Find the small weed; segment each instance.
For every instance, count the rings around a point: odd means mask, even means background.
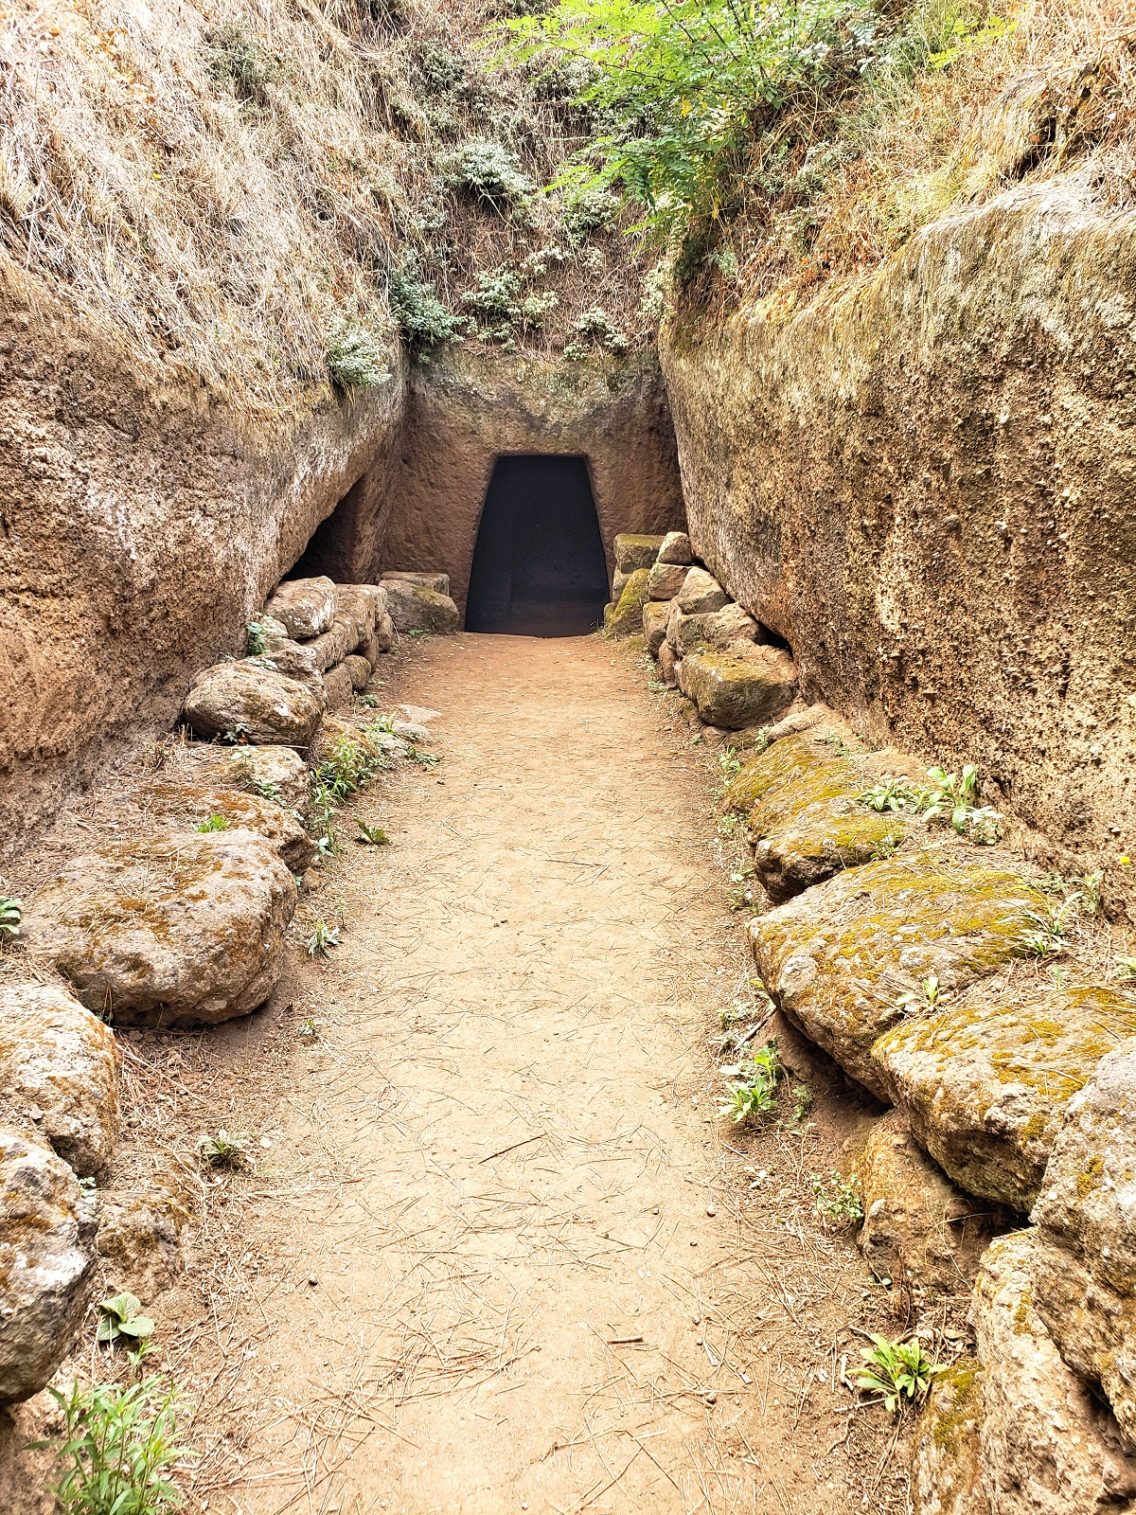
[[[177,1393],[162,1389],[159,1379],[152,1377],[128,1386],[96,1385],[82,1390],[76,1381],[68,1393],[48,1388],[63,1416],[64,1427],[61,1437],[33,1444],[36,1449],[51,1449],[62,1466],[53,1490],[59,1515],[159,1515],[179,1509],[185,1500],[164,1472],[184,1455],[184,1449],[175,1444]]]
[[[254,621],[249,624],[246,631],[246,654],[251,657],[259,657],[265,655],[267,648],[267,633],[265,627],[259,622]]]
[[[724,780],[728,783],[740,772],[743,765],[743,760],[732,746],[727,746],[717,754],[717,760]]]
[[[436,286],[417,277],[414,268],[405,267],[390,274],[389,288],[391,308],[398,323],[401,335],[408,348],[414,353],[427,354],[444,343],[459,340],[467,325],[466,319],[449,311],[438,296]]]
[[[937,767],[928,770],[928,782],[922,783],[899,777],[887,779],[858,795],[858,802],[878,813],[906,812],[921,815],[928,821],[946,820],[957,834],[966,836],[977,845],[990,845],[998,841],[1001,833],[1001,815],[990,806],[977,806],[978,770],[972,765],[966,765],[958,775]]]
[[[533,183],[522,171],[514,157],[504,145],[491,139],[480,138],[467,141],[451,154],[444,167],[444,181],[449,188],[461,191],[500,210],[525,199],[533,190]]]
[[[99,1305],[100,1316],[96,1339],[100,1344],[112,1346],[123,1342],[134,1346],[152,1336],[155,1328],[153,1320],[142,1313],[141,1301],[132,1293],[125,1292],[104,1300]]]
[[[790,1123],[794,1127],[801,1127],[811,1111],[813,1102],[811,1091],[808,1086],[802,1083],[793,1084],[792,1093],[794,1103]]]
[[[1136,958],[1128,957],[1118,957],[1113,970],[1113,978],[1121,982],[1136,982]]]
[[[265,105],[267,86],[280,76],[282,69],[282,58],[264,47],[256,37],[239,25],[234,24],[221,28],[213,37],[208,69],[215,82],[229,87],[239,100],[259,105]]]
[[[283,808],[286,808],[282,791],[276,783],[263,779],[254,779],[249,788],[259,797],[277,804]]]
[[[722,1067],[722,1075],[739,1080],[731,1086],[730,1099],[719,1108],[719,1116],[729,1115],[734,1122],[739,1124],[772,1110],[775,1103],[778,1082],[783,1072],[776,1040],[771,1040],[755,1051],[749,1064]]]
[[[914,1404],[924,1397],[934,1376],[942,1370],[940,1365],[931,1361],[924,1352],[919,1337],[914,1337],[905,1342],[894,1342],[879,1334],[871,1333],[873,1347],[862,1351],[862,1365],[852,1370],[852,1380],[858,1390],[877,1395],[891,1413],[899,1412],[905,1400]]]
[[[814,1211],[825,1220],[844,1227],[850,1227],[860,1223],[863,1218],[863,1206],[859,1183],[855,1177],[846,1178],[834,1169],[827,1179],[819,1174],[814,1174],[811,1181],[814,1197]]]
[[[1029,954],[1040,957],[1055,957],[1064,953],[1068,945],[1068,934],[1071,918],[1076,914],[1080,898],[1078,894],[1072,894],[1060,905],[1045,911],[1026,911],[1025,916],[1031,927],[1022,944],[1024,950]]]
[[[412,744],[408,748],[406,755],[407,760],[428,769],[436,767],[441,761],[440,755],[426,752]]]
[[[230,823],[227,817],[218,813],[213,813],[205,820],[197,824],[194,829],[198,833],[212,833],[230,830]]]
[[[249,728],[243,723],[238,722],[224,731],[221,735],[220,739],[222,743],[230,745],[247,745],[250,734]]]
[[[943,989],[936,974],[931,973],[919,981],[918,989],[905,991],[899,995],[897,1002],[900,1009],[907,1015],[914,1012],[931,1011],[942,1008],[948,997],[947,991]]]
[[[318,1039],[320,1033],[318,1021],[312,1016],[303,1020],[297,1030],[297,1035],[302,1039],[313,1041]]]
[[[360,327],[345,327],[329,337],[327,341],[326,359],[329,376],[333,384],[342,389],[378,387],[390,381],[392,373],[386,359],[386,354],[377,337],[371,332]]]
[[[197,1150],[201,1159],[210,1167],[235,1171],[245,1168],[248,1163],[248,1151],[252,1140],[244,1133],[230,1133],[224,1128],[220,1128],[210,1135],[203,1135],[198,1139]]]
[[[356,824],[359,833],[355,839],[358,844],[379,847],[390,845],[391,839],[386,831],[382,828],[357,820]]]
[[[16,937],[19,933],[22,920],[23,905],[21,899],[0,895],[0,942]]]
[[[740,831],[744,830],[744,818],[736,813],[730,812],[720,818],[717,827],[718,835],[725,840],[734,840]]]
[[[314,958],[327,958],[332,950],[341,944],[340,929],[322,921],[316,921],[304,947],[308,956]]]

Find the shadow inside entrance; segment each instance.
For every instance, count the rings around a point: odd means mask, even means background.
[[[468,631],[551,637],[587,634],[599,624],[608,594],[607,568],[586,463],[584,458],[530,455],[499,458],[485,498],[472,567],[465,623]]]

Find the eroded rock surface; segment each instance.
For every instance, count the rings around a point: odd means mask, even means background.
[[[617,569],[621,572],[629,575],[641,569],[650,569],[654,564],[663,541],[663,536],[637,533],[618,533],[614,539],[614,551]]]
[[[615,638],[633,635],[641,630],[644,605],[648,602],[648,584],[649,570],[645,567],[636,569],[629,574],[618,599],[604,608],[604,631]]]
[[[303,684],[284,675],[254,658],[217,664],[201,672],[194,681],[182,707],[185,721],[197,734],[205,737],[230,736],[248,742],[307,747],[316,733],[322,713],[321,701]]]
[[[730,597],[715,578],[704,569],[693,567],[686,575],[681,591],[676,597],[679,608],[686,614],[693,615],[713,612],[721,609],[730,603]]]
[[[0,1404],[27,1398],[44,1387],[67,1352],[86,1308],[92,1258],[86,1243],[89,1226],[78,1180],[68,1164],[49,1150],[7,1130],[0,1130]]]
[[[327,709],[334,711],[342,710],[350,704],[354,691],[354,683],[350,672],[344,663],[338,663],[323,675],[323,685]]]
[[[398,580],[384,580],[390,617],[394,629],[399,632],[421,631],[436,634],[453,634],[460,630],[460,617],[456,604],[448,596],[430,588]]]
[[[316,637],[330,628],[337,613],[336,587],[330,578],[320,577],[283,581],[270,597],[265,606],[265,613],[283,624],[291,638],[300,641]]]
[[[120,1023],[177,1027],[209,1025],[252,1011],[267,1000],[278,978],[285,930],[295,908],[296,890],[292,876],[270,843],[249,831],[235,830],[201,835],[176,833],[105,844],[95,852],[74,859],[35,895],[25,917],[25,936],[30,949],[55,963],[87,1007]]]
[[[653,601],[671,601],[681,590],[689,570],[686,566],[670,563],[658,562],[649,569],[648,584],[648,595]]]
[[[282,803],[233,787],[171,783],[155,783],[140,796],[147,811],[167,829],[194,831],[197,826],[224,823],[218,830],[246,830],[261,836],[271,845],[292,873],[303,873],[315,858],[315,846],[303,825]]]
[[[119,1088],[119,1055],[112,1030],[58,985],[46,984],[0,984],[0,1120],[7,1126],[19,1125],[34,1140],[49,1145],[81,1176],[99,1175],[109,1163],[120,1129]]]
[[[664,535],[657,556],[657,561],[662,564],[692,565],[693,555],[690,539],[686,532],[672,530]]]
[[[691,653],[682,660],[683,675],[680,686],[693,702],[701,719],[707,724],[727,729],[742,728],[776,716],[791,702],[796,688],[796,671],[789,656],[776,648],[746,646],[743,652],[737,649]]]
[[[871,1051],[878,1037],[912,1012],[901,997],[910,993],[918,1001],[921,981],[933,973],[944,991],[961,990],[1025,952],[1047,907],[1045,896],[1009,867],[977,862],[946,844],[875,862],[841,873],[752,922],[750,929],[758,971],[784,1011],[852,1075],[882,1099],[888,1099],[887,1085]]]
[[[895,1027],[876,1044],[872,1054],[891,1098],[908,1110],[915,1134],[944,1170],[969,1191],[1027,1213],[1034,1201],[1072,1096],[1085,1086],[1103,1056],[1120,1041],[1136,1035],[1136,1001],[1103,987],[1062,988],[1039,993],[971,990],[957,1005]]]
[[[186,1264],[186,1245],[191,1213],[188,1186],[180,1176],[173,1173],[149,1178],[127,1194],[104,1199],[100,1206],[96,1246],[105,1263],[113,1290],[128,1289],[147,1302],[178,1279]]]
[[[350,679],[354,692],[361,693],[365,691],[370,681],[372,672],[372,665],[365,656],[350,655],[344,661],[344,668]]]
[[[686,614],[677,603],[667,627],[667,638],[680,658],[690,652],[707,648],[724,650],[739,642],[753,643],[757,635],[757,623],[737,604],[729,604],[719,610],[694,614]]]
[[[650,600],[642,608],[642,625],[648,652],[656,657],[666,637],[667,624],[670,614],[670,601],[662,602]]]
[[[385,586],[392,582],[403,583],[427,589],[444,596],[450,596],[450,579],[447,573],[403,570],[387,570],[382,573],[382,585]]]

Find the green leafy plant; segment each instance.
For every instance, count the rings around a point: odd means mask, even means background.
[[[959,775],[936,766],[930,769],[925,783],[902,777],[889,778],[857,795],[857,802],[878,813],[905,812],[922,815],[927,821],[946,820],[957,833],[980,845],[994,844],[1000,837],[1001,817],[993,807],[977,805],[978,771],[973,765],[965,765]]]
[[[356,823],[358,834],[355,839],[358,844],[376,847],[388,846],[392,840],[382,827],[371,825],[357,819]]]
[[[327,958],[332,950],[341,944],[340,929],[323,921],[317,921],[314,925],[305,945],[305,949],[309,957]]]
[[[310,1017],[302,1021],[297,1031],[298,1036],[302,1039],[309,1040],[316,1040],[319,1036],[319,1024],[315,1018]]]
[[[534,189],[532,182],[521,170],[514,156],[502,143],[486,138],[476,138],[462,144],[445,160],[443,177],[447,187],[463,192],[500,210],[524,200]]]
[[[62,1413],[64,1428],[61,1437],[35,1443],[35,1449],[51,1449],[57,1458],[61,1469],[53,1488],[59,1515],[159,1515],[179,1509],[185,1501],[166,1472],[184,1456],[184,1449],[175,1444],[177,1393],[165,1388],[155,1376],[127,1386],[95,1385],[83,1390],[76,1381],[68,1393],[48,1388]]]
[[[115,1296],[104,1300],[99,1305],[100,1316],[96,1339],[100,1344],[113,1345],[123,1342],[134,1345],[151,1337],[155,1329],[153,1320],[142,1312],[141,1302],[134,1294],[125,1291]]]
[[[811,1091],[807,1085],[802,1083],[793,1084],[792,1093],[794,1103],[790,1123],[793,1127],[801,1127],[812,1108],[813,1100]]]
[[[743,760],[732,746],[727,746],[717,754],[718,764],[724,780],[728,783],[739,773],[743,765]]]
[[[872,1347],[862,1351],[862,1364],[852,1370],[851,1379],[858,1390],[876,1395],[890,1412],[896,1413],[905,1403],[916,1403],[925,1396],[933,1377],[943,1369],[927,1357],[918,1336],[903,1342],[895,1342],[877,1333],[871,1333]]]
[[[23,908],[22,901],[17,898],[0,895],[0,943],[7,939],[13,938],[18,935],[22,920]]]
[[[1114,966],[1113,973],[1114,979],[1123,982],[1136,982],[1136,958],[1128,957],[1118,957]]]
[[[390,381],[392,372],[387,361],[387,355],[375,334],[361,327],[346,326],[327,338],[326,357],[328,372],[333,384],[342,389],[378,387]]]
[[[811,1175],[815,1212],[827,1221],[846,1227],[858,1224],[863,1218],[863,1206],[859,1181],[856,1177],[846,1178],[834,1169],[827,1178],[819,1174]]]
[[[723,1076],[737,1080],[731,1085],[730,1098],[719,1107],[719,1116],[729,1116],[737,1124],[743,1123],[768,1112],[774,1108],[778,1083],[783,1072],[776,1040],[770,1040],[757,1050],[747,1064],[722,1067]]]
[[[406,753],[406,760],[428,769],[436,767],[441,761],[441,755],[424,751],[414,744],[410,744]]]
[[[197,1150],[201,1159],[210,1167],[238,1170],[247,1166],[251,1138],[242,1133],[230,1133],[224,1128],[220,1128],[213,1133],[201,1136],[197,1143]]]
[[[220,739],[222,743],[230,745],[247,745],[250,733],[249,728],[243,723],[237,722],[222,733]]]
[[[467,325],[466,319],[450,311],[439,298],[435,285],[418,277],[412,267],[405,266],[390,273],[389,292],[392,311],[398,323],[403,340],[412,352],[423,355],[445,343],[459,340]]]
[[[197,824],[194,829],[198,833],[210,833],[226,831],[230,828],[230,823],[227,817],[219,813],[213,813],[205,820]]]
[[[897,1003],[904,1013],[911,1013],[915,1011],[934,1011],[942,1007],[948,997],[947,992],[940,984],[937,974],[931,972],[919,981],[918,989],[905,991],[899,995]]]

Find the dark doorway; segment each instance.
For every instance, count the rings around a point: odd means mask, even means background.
[[[471,631],[554,637],[587,634],[598,625],[608,593],[607,568],[586,463],[582,457],[509,456],[497,460],[485,499],[472,566],[465,625]]]

